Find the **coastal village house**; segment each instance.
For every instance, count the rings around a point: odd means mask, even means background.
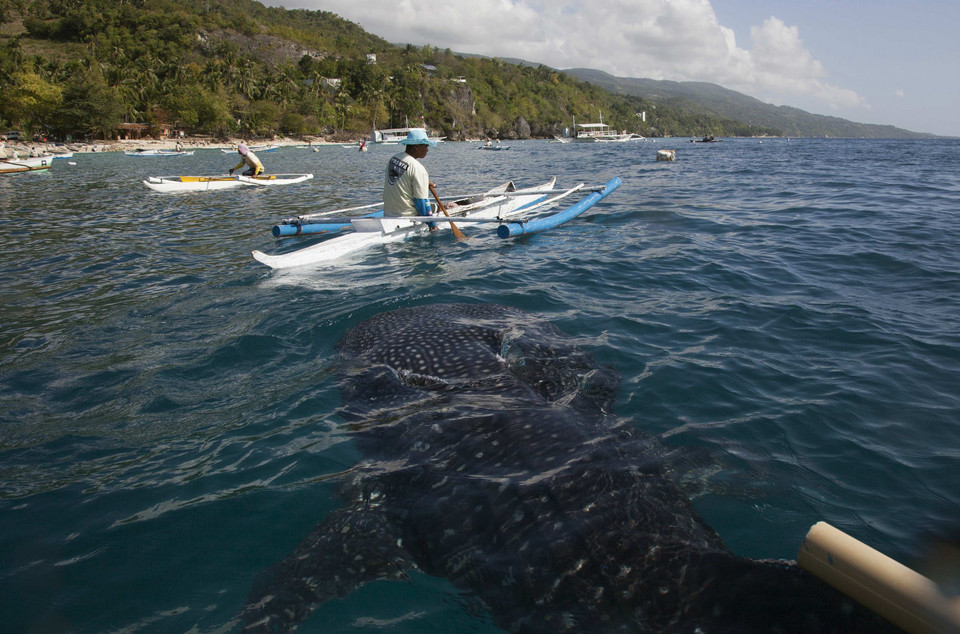
[[[134,140],[143,138],[145,136],[149,136],[148,133],[151,127],[149,124],[141,123],[122,123],[117,126],[117,134],[116,136],[118,140]]]
[[[145,123],[120,123],[116,129],[116,136],[117,140],[139,140],[145,138],[172,138],[180,135],[180,131],[169,125],[153,125]]]

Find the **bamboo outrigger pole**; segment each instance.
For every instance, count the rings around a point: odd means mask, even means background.
[[[960,597],[947,597],[936,583],[826,523],[820,521],[810,529],[798,554],[798,565],[911,634],[955,634],[960,631]]]

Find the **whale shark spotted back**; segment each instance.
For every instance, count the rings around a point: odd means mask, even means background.
[[[664,472],[659,445],[611,412],[620,379],[614,370],[602,367],[552,324],[516,308],[480,304],[439,304],[397,310],[375,316],[349,330],[340,342],[342,415],[363,458],[340,483],[345,505],[327,516],[285,559],[275,565],[253,589],[242,615],[248,631],[282,632],[305,620],[318,605],[348,594],[366,582],[402,578],[409,569],[444,578],[480,601],[497,626],[512,632],[877,632],[898,631],[789,562],[745,559],[731,553]]]

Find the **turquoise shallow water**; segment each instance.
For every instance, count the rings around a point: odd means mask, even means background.
[[[376,200],[388,148],[376,147],[364,154],[334,146],[314,152],[289,148],[263,156],[270,172],[314,172],[315,180],[288,188],[189,195],[157,195],[139,183],[147,175],[222,173],[235,160],[215,150],[172,160],[89,154],[57,162],[50,173],[1,177],[0,187],[0,500],[0,619],[10,631],[229,631],[257,575],[287,554],[338,503],[332,478],[358,459],[339,418],[334,344],[349,327],[393,308],[448,301],[501,303],[543,315],[622,375],[617,412],[670,446],[697,449],[686,487],[700,512],[738,555],[793,559],[809,526],[824,519],[906,564],[920,565],[928,535],[960,526],[960,141],[729,139],[715,145],[666,140],[596,146],[514,141],[510,152],[477,152],[475,144],[441,144],[424,161],[443,196],[476,191],[512,178],[523,187],[556,175],[560,185],[623,178],[623,187],[580,218],[557,230],[520,240],[500,241],[489,231],[471,227],[472,241],[459,245],[447,234],[372,250],[346,267],[273,273],[249,258],[251,248],[273,252],[289,247],[269,235],[279,217]],[[499,631],[445,581],[414,574],[407,583],[378,583],[322,608],[301,632]],[[677,149],[677,163],[654,162],[661,148]]]

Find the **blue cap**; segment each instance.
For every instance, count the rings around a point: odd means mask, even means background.
[[[427,145],[431,147],[436,147],[437,143],[428,138],[425,129],[419,128],[414,128],[409,130],[406,139],[399,141],[400,144],[407,145]]]

